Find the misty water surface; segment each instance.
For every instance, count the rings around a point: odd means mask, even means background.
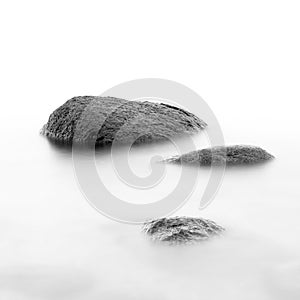
[[[300,299],[300,243],[299,158],[295,159],[299,153],[299,148],[284,148],[282,140],[266,139],[259,135],[255,144],[264,148],[278,158],[261,166],[227,169],[222,187],[213,203],[203,211],[198,210],[199,201],[209,175],[209,169],[200,170],[198,186],[188,203],[175,213],[210,218],[226,228],[224,236],[197,245],[172,247],[151,243],[140,231],[140,226],[117,223],[101,215],[91,207],[80,192],[74,176],[70,150],[51,145],[45,138],[38,135],[38,123],[34,119],[24,127],[21,135],[17,126],[8,130],[2,129],[5,143],[2,139],[1,171],[2,175],[0,222],[1,241],[0,272],[0,298],[17,300],[52,299],[173,299],[259,299]],[[97,154],[97,165],[100,175],[115,194],[135,203],[142,201],[152,201],[172,190],[172,186],[178,179],[181,167],[170,165],[167,169],[167,175],[155,191],[142,195],[140,191],[131,191],[119,184],[113,173],[108,154],[105,150]],[[149,160],[153,154],[173,155],[175,150],[169,143],[160,145],[142,146],[133,149],[130,161],[133,170],[142,176],[149,172]],[[246,143],[247,139],[238,134],[229,141]],[[204,134],[196,138],[199,146],[206,143]]]

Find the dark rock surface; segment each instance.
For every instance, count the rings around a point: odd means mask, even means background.
[[[48,122],[44,126],[41,133],[54,140],[68,143],[74,141],[79,143],[94,142],[98,145],[102,145],[111,144],[116,137],[119,142],[131,142],[139,143],[166,139],[177,135],[196,132],[206,127],[206,123],[191,113],[176,107],[161,103],[130,101],[122,99],[110,97],[84,96],[79,96],[71,99],[55,110],[50,116]],[[84,118],[84,122],[80,121]]]
[[[189,217],[174,217],[170,218],[163,218],[146,222],[143,226],[143,232],[147,234],[152,240],[173,243],[189,243],[193,242],[206,240],[211,237],[217,235],[221,234],[225,229],[214,222],[206,219]]]
[[[175,156],[165,160],[165,162],[186,163],[192,164],[196,163],[204,166],[213,164],[214,165],[222,164],[226,162],[227,165],[234,165],[251,164],[258,163],[275,158],[270,154],[261,148],[253,146],[245,145],[235,145],[231,146],[222,147],[222,146],[204,149],[187,153],[180,156]]]

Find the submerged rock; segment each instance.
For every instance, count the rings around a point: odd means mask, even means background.
[[[222,164],[233,165],[252,164],[261,162],[272,159],[275,157],[261,148],[253,146],[245,145],[235,145],[233,146],[221,146],[209,148],[204,149],[187,153],[180,156],[175,156],[165,160],[165,162],[174,162],[191,163],[189,164],[197,163],[201,165],[215,165]]]
[[[57,141],[66,142],[77,142],[81,143],[90,142],[96,142],[96,145],[102,145],[111,144],[116,136],[119,142],[132,142],[139,143],[170,138],[170,137],[182,134],[195,132],[206,127],[206,123],[191,113],[176,107],[161,103],[132,101],[111,97],[83,96],[79,96],[71,99],[55,110],[50,116],[48,122],[44,126],[41,133]]]
[[[160,241],[174,243],[187,243],[205,240],[213,236],[221,234],[225,229],[214,222],[209,220],[200,218],[184,217],[173,217],[171,218],[163,218],[146,222],[143,226],[143,232],[150,236],[150,238],[156,241]]]

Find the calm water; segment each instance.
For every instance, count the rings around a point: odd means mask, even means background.
[[[290,147],[289,136],[283,138],[258,136],[256,140],[248,142],[264,147],[278,158],[274,161],[257,167],[227,169],[222,186],[214,202],[202,212],[198,210],[199,200],[209,175],[209,169],[199,171],[198,187],[187,204],[175,214],[208,217],[228,229],[225,235],[199,245],[171,247],[151,243],[140,233],[140,226],[121,224],[106,218],[94,210],[83,197],[75,180],[70,151],[52,145],[37,133],[41,125],[36,119],[11,128],[2,127],[1,164],[2,175],[0,218],[1,249],[0,264],[0,298],[17,300],[52,299],[171,299],[242,299],[300,299],[300,193],[298,188],[300,167],[298,146]],[[169,192],[180,173],[180,166],[168,166],[167,175],[156,190],[142,195],[121,185],[114,175],[107,151],[97,155],[97,165],[104,181],[116,195],[121,195],[131,202],[149,201]],[[170,144],[134,148],[130,160],[133,170],[142,176],[149,172],[149,159],[154,154],[160,153],[165,156],[176,154]],[[226,134],[229,142],[247,142],[242,133]],[[205,144],[205,135],[195,138],[197,144]]]

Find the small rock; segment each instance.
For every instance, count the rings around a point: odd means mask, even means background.
[[[174,217],[170,218],[163,218],[146,222],[143,226],[143,232],[150,236],[151,240],[173,243],[189,243],[193,242],[206,240],[211,237],[217,235],[221,234],[225,229],[214,222],[206,219],[189,217]]]
[[[213,164],[214,165],[220,165],[225,163],[228,165],[234,165],[251,164],[258,163],[275,158],[270,154],[261,148],[253,146],[245,145],[235,145],[233,146],[220,146],[194,151],[184,154],[180,156],[176,156],[166,159],[165,162],[186,163],[192,164],[195,163],[205,166]]]

